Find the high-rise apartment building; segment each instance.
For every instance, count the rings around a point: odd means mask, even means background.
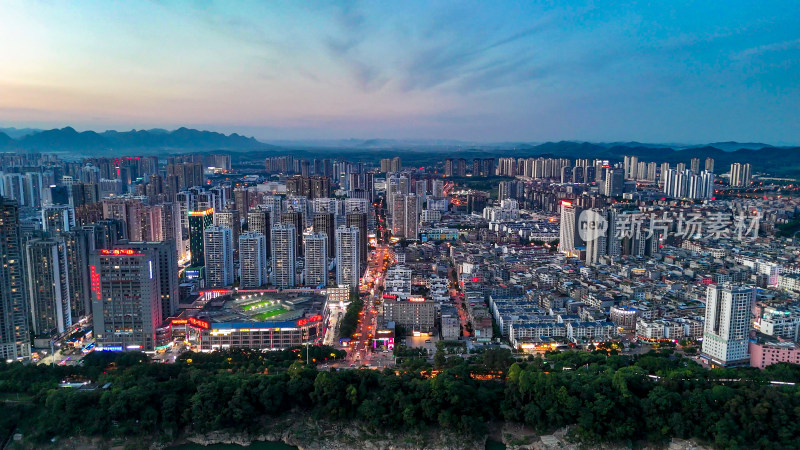
[[[304,281],[306,286],[317,287],[325,287],[328,283],[328,243],[329,239],[326,233],[308,233],[304,235],[305,247],[305,254]]]
[[[328,238],[328,255],[335,255],[335,237],[336,221],[333,213],[325,212],[314,212],[312,218],[312,228],[314,233],[324,233]]]
[[[614,168],[608,168],[605,176],[603,193],[607,196],[612,197],[617,197],[622,195],[624,188],[624,175],[622,169]]]
[[[579,233],[578,224],[578,220],[582,211],[578,206],[574,205],[572,201],[562,200],[561,202],[559,239],[559,251],[569,256],[579,256],[580,253],[579,248],[583,248],[584,244]]]
[[[178,270],[177,251],[173,241],[169,240],[165,241],[147,242],[140,241],[130,242],[122,241],[113,248],[118,249],[133,250],[137,252],[145,252],[152,253],[158,262],[156,274],[159,280],[159,294],[161,305],[161,311],[164,318],[169,317],[177,313],[180,299],[179,289]]]
[[[674,198],[699,199],[708,199],[712,197],[714,192],[714,174],[706,171],[699,173],[694,173],[688,170],[678,171],[671,168],[666,174],[664,181],[663,190],[666,196]]]
[[[714,172],[714,166],[715,162],[713,158],[709,157],[708,156],[705,160],[704,170],[711,172]]]
[[[105,249],[98,250],[90,259],[90,272],[94,334],[98,349],[113,351],[124,351],[135,350],[153,351],[156,345],[156,331],[163,319],[161,308],[159,267],[159,259],[155,249],[147,248],[136,250],[132,248],[116,248],[111,250]]]
[[[734,163],[731,165],[730,176],[730,185],[733,187],[745,187],[749,186],[751,182],[752,170],[750,163],[743,164],[739,163]]]
[[[358,287],[360,279],[359,242],[359,229],[352,227],[339,226],[336,231],[336,273],[337,285],[345,285],[353,287]]]
[[[90,283],[88,266],[90,257],[96,250],[96,230],[100,227],[90,226],[83,226],[72,230],[64,235],[66,250],[68,282],[70,292],[71,308],[71,317],[76,321],[91,313]]]
[[[395,157],[390,159],[388,158],[381,159],[380,164],[381,172],[385,173],[394,172],[399,172],[401,169],[401,161],[400,157]]]
[[[700,159],[695,157],[690,159],[690,170],[694,173],[699,173],[700,171]]]
[[[234,277],[233,248],[233,233],[230,228],[218,226],[211,226],[204,229],[204,250],[206,279],[206,286],[211,287],[221,287],[233,285]]]
[[[272,228],[271,235],[271,252],[272,282],[275,286],[283,288],[292,287],[296,285],[296,277],[295,273],[297,250],[297,236],[295,227],[290,224],[277,224]]]
[[[69,231],[75,226],[75,211],[70,205],[50,205],[42,208],[41,213],[43,230],[52,236]]]
[[[31,357],[31,347],[29,333],[29,315],[26,300],[25,287],[23,271],[23,252],[21,247],[18,203],[0,196],[0,358],[7,360],[13,360]]]
[[[419,206],[418,197],[414,194],[409,194],[405,195],[398,195],[394,196],[391,206],[392,214],[391,230],[393,236],[400,238],[413,239],[417,239],[419,231],[419,215],[421,210]]]
[[[353,211],[346,214],[345,226],[359,229],[359,259],[361,267],[366,267],[367,260],[368,246],[367,214],[366,212],[365,212],[361,212]]]
[[[213,225],[214,208],[209,208],[204,210],[188,212],[189,232],[190,267],[200,267],[205,264],[204,247],[204,230],[208,227]]]
[[[707,291],[706,307],[702,351],[702,355],[714,364],[724,366],[747,365],[749,361],[748,343],[751,326],[751,310],[752,304],[755,300],[755,289],[747,286],[723,285],[713,284],[708,286]]]
[[[64,333],[72,323],[70,291],[68,277],[66,248],[63,238],[59,237],[41,239],[34,239],[27,242],[25,255],[27,290],[31,316],[31,329],[36,336],[51,336]]]
[[[291,225],[294,229],[296,233],[295,240],[296,245],[295,249],[297,258],[303,255],[302,235],[305,228],[305,223],[304,216],[305,218],[304,210],[296,209],[285,211],[281,216],[281,223],[287,225]]]
[[[266,236],[259,232],[248,232],[241,235],[238,242],[239,246],[240,274],[240,288],[257,288],[268,283],[267,275],[268,257],[268,253],[266,245]]]

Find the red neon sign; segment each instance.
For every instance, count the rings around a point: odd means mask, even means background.
[[[172,320],[171,318],[171,324],[174,325],[184,325],[189,323],[188,319],[177,319],[173,318]]]
[[[206,321],[200,320],[193,317],[189,317],[188,320],[188,324],[195,327],[199,328],[208,329],[210,328],[210,323]]]
[[[96,271],[96,267],[92,264],[90,267],[90,277],[91,291],[95,294],[97,301],[101,300],[101,288],[100,275]]]
[[[314,315],[307,318],[304,318],[297,321],[297,326],[302,326],[306,325],[310,323],[317,322],[322,320],[322,316],[320,315]]]
[[[572,202],[567,200],[562,200],[561,203],[562,206],[571,207],[573,206]]]
[[[416,303],[425,301],[425,298],[423,297],[409,297],[409,302],[414,302]]]
[[[105,249],[101,249],[100,252],[101,255],[116,256],[134,256],[141,255],[132,249],[115,249],[111,250]]]
[[[387,299],[397,299],[397,295],[391,294],[386,294],[382,296],[384,297],[382,298]]]

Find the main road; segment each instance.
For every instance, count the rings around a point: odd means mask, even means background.
[[[361,283],[360,293],[364,306],[360,314],[358,325],[353,337],[347,359],[348,364],[352,366],[369,365],[375,357],[370,346],[371,339],[374,339],[377,328],[379,312],[377,303],[383,289],[385,273],[392,261],[391,250],[385,245],[380,245],[369,255],[368,268]]]

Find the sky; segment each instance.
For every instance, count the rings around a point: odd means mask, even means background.
[[[262,140],[369,138],[406,139],[455,139],[476,142],[575,140],[698,143],[728,141],[800,144],[800,5],[797,0],[628,2],[620,1],[457,1],[329,2],[307,1],[156,1],[100,2],[0,0],[0,127],[72,127],[89,130],[193,127],[254,136]]]

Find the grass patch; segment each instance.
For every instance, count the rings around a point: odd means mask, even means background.
[[[266,320],[268,318],[282,314],[286,312],[287,310],[281,307],[279,307],[279,308],[265,312],[254,315],[253,318],[260,321]]]

